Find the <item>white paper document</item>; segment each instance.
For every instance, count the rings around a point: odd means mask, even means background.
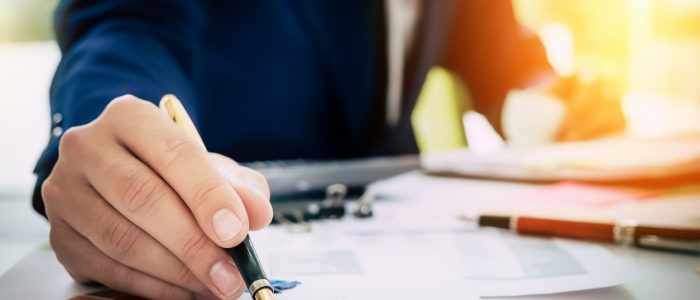
[[[481,296],[508,296],[555,293],[613,286],[628,280],[630,273],[609,253],[598,246],[576,242],[551,239],[521,237],[494,230],[452,229],[436,228],[421,230],[407,226],[403,228],[391,226],[386,230],[376,230],[372,221],[362,224],[352,220],[347,226],[331,222],[315,227],[312,234],[290,234],[278,227],[254,233],[252,237],[269,278],[300,281],[301,285],[276,296],[281,300],[310,299],[346,300],[363,299],[426,299],[447,295],[452,299],[477,299]],[[0,279],[0,287],[4,296],[28,297],[34,299],[63,299],[97,290],[74,283],[50,251],[45,250],[31,254]],[[43,282],[40,289],[33,286],[37,282]],[[249,295],[243,295],[242,299],[250,299]]]
[[[403,299],[426,299],[422,295],[435,297],[437,292],[448,292],[460,299],[469,299],[479,296],[510,296],[554,293],[597,288],[617,285],[629,279],[629,273],[610,253],[598,246],[574,241],[516,236],[509,233],[496,230],[476,230],[467,226],[449,228],[444,226],[422,228],[408,224],[404,227],[388,224],[383,228],[380,221],[350,221],[316,223],[311,234],[289,234],[282,228],[274,228],[253,234],[253,239],[270,278],[301,281],[301,286],[280,295],[279,299],[303,299],[312,295],[318,299],[371,299],[375,296],[383,299],[403,292]]]

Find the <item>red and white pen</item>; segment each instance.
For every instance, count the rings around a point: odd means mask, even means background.
[[[626,245],[633,245],[638,247],[681,252],[700,255],[700,228],[661,227],[640,225],[634,221],[628,220],[615,223],[603,223],[553,219],[536,217],[520,216],[486,215],[481,215],[477,217],[462,216],[461,219],[471,222],[475,222],[482,227],[492,227],[506,229],[522,234],[536,235],[611,242]]]

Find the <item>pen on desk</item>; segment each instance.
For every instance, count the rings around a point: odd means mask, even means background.
[[[700,255],[700,229],[669,227],[646,226],[637,224],[637,222],[630,220],[613,223],[604,223],[563,220],[524,216],[481,215],[477,217],[461,216],[463,220],[475,222],[482,227],[492,227],[506,229],[522,234],[542,235],[549,236],[603,241],[626,245],[632,245],[642,248],[665,250]]]
[[[253,299],[258,300],[274,300],[272,287],[266,276],[258,259],[251,241],[247,234],[245,238],[239,245],[232,248],[224,249],[232,258],[240,272],[245,283]],[[181,128],[197,141],[202,147],[206,149],[202,140],[190,118],[179,100],[173,95],[166,95],[161,98],[160,108]]]

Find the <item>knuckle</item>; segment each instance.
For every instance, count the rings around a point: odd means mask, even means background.
[[[80,126],[72,127],[65,131],[62,136],[59,145],[59,157],[68,153],[74,152],[83,149],[87,145],[85,140],[84,127]]]
[[[266,178],[263,174],[256,170],[248,167],[239,167],[242,169],[240,169],[243,175],[248,180],[256,184],[261,188],[269,191],[269,187],[268,182]]]
[[[138,107],[141,107],[147,102],[129,94],[127,94],[115,98],[109,102],[105,109],[108,114],[115,113],[119,113],[134,109]]]
[[[125,209],[130,213],[141,215],[150,215],[156,209],[164,193],[162,187],[154,176],[148,176],[151,174],[144,174],[131,168],[123,167],[119,173],[118,178],[118,186],[120,198],[125,204]]]
[[[251,168],[245,167],[244,167],[249,173],[252,176],[262,181],[266,182],[266,178],[263,174],[256,170]]]
[[[249,168],[245,168],[250,177],[252,177],[257,183],[261,185],[262,188],[268,188],[268,183],[266,177],[261,173],[256,170]]]
[[[59,192],[59,188],[54,181],[54,180],[51,175],[42,183],[41,188],[41,193],[42,197],[44,200],[44,202],[49,202],[54,201],[54,200]]]
[[[131,94],[125,94],[114,98],[112,102],[118,102],[123,101],[121,102],[138,101],[142,101],[137,97]]]
[[[192,282],[196,279],[187,266],[183,264],[181,264],[178,269],[175,279],[180,283],[183,284],[187,284]]]
[[[189,234],[184,239],[184,243],[181,243],[180,256],[184,262],[190,262],[195,261],[202,256],[206,249],[209,245],[209,240],[207,236],[198,230],[196,230],[196,233]]]
[[[190,203],[189,204],[190,207],[200,207],[202,206],[207,207],[207,204],[212,203],[217,200],[217,195],[222,195],[223,193],[222,189],[225,185],[220,184],[213,180],[204,180],[203,182],[195,184],[194,191],[191,199],[188,199]]]
[[[122,261],[129,260],[138,255],[139,249],[142,244],[142,237],[138,229],[134,226],[127,222],[121,222],[106,229],[106,235],[110,245],[112,254],[117,261]]]
[[[191,299],[191,295],[186,295],[188,294],[176,286],[169,284],[164,284],[159,290],[157,295],[157,299]]]
[[[185,265],[183,264],[178,267],[177,273],[175,273],[175,279],[180,283],[185,283],[189,282],[190,278],[190,269]]]
[[[71,184],[75,182],[70,177],[69,173],[62,170],[60,166],[61,162],[59,161],[47,178],[42,183],[40,187],[41,198],[42,198],[47,215],[50,219],[52,213],[62,213],[74,205],[72,204],[73,199],[70,195],[75,191],[71,188],[81,188]]]
[[[156,108],[154,104],[150,102],[140,99],[132,95],[128,94],[116,98],[110,101],[103,111],[101,118],[108,118],[123,116],[131,116],[134,112],[145,111],[151,111]]]
[[[103,272],[105,272],[105,278],[112,278],[113,282],[114,288],[118,290],[124,290],[133,285],[134,281],[135,274],[133,270],[117,263],[110,263],[104,267]]]
[[[167,170],[171,169],[174,164],[178,162],[183,162],[197,155],[197,154],[200,149],[190,140],[183,137],[175,137],[166,141],[164,145],[163,157],[162,163],[162,167]]]

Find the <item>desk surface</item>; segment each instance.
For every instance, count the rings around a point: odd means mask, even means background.
[[[637,279],[620,286],[586,291],[546,295],[513,297],[519,299],[697,299],[700,294],[700,276],[696,272],[696,268],[700,267],[700,257],[686,255],[627,248],[600,244],[613,253],[636,274]],[[48,242],[48,227],[43,219],[32,211],[27,196],[0,197],[0,274],[4,273],[27,254]],[[496,203],[508,193],[519,193],[536,188],[530,185],[474,180],[462,180],[462,185],[466,188],[479,186],[474,194],[478,195],[482,202]],[[678,197],[674,201],[682,201],[687,209],[695,209],[700,213],[700,191]]]

